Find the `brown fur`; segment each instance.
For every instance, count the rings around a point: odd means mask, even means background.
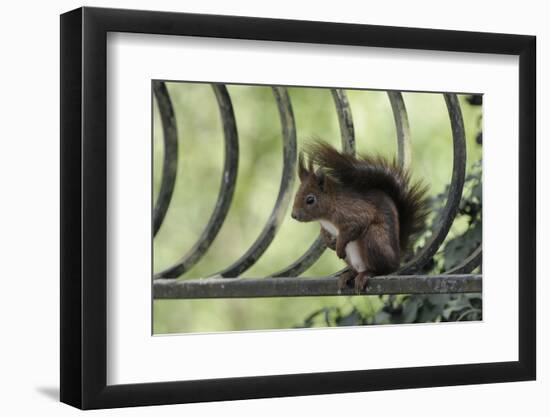
[[[305,222],[323,220],[331,221],[338,229],[340,234],[335,238],[322,228],[322,235],[328,247],[334,250],[340,258],[346,259],[346,245],[355,240],[359,241],[361,258],[366,266],[366,271],[359,273],[353,270],[350,261],[345,259],[352,270],[339,279],[339,287],[345,286],[349,280],[355,277],[355,286],[358,291],[363,290],[369,276],[391,273],[398,269],[402,253],[408,249],[410,236],[422,229],[428,211],[426,187],[419,183],[411,183],[410,174],[395,163],[383,159],[364,156],[359,158],[339,152],[328,144],[318,141],[307,147],[308,165],[302,152],[298,162],[298,173],[301,183],[295,198],[292,215],[296,220]]]

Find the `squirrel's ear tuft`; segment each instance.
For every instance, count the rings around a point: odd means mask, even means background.
[[[310,174],[315,174],[313,159],[310,154],[308,160],[308,170]]]
[[[298,157],[298,175],[301,181],[302,181],[308,176],[308,172],[305,166],[304,156],[302,152],[301,151]]]
[[[318,169],[315,175],[319,188],[321,191],[325,191],[326,179],[325,173],[324,173],[322,169]]]

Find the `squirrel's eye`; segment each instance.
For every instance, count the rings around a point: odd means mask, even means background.
[[[306,204],[311,205],[315,203],[316,199],[314,195],[308,195],[306,198]]]

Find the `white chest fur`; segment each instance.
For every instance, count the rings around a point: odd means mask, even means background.
[[[357,272],[362,272],[366,270],[365,262],[363,261],[358,240],[349,242],[346,246],[346,259]],[[332,222],[325,220],[319,220],[321,227],[331,234],[332,236],[336,237],[339,235],[339,231],[337,227]]]
[[[339,233],[339,231],[337,227],[331,222],[327,220],[321,220],[323,219],[319,220],[321,227],[331,234],[332,236],[337,237]]]

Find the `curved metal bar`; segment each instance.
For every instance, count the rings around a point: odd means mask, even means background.
[[[435,223],[436,226],[429,241],[420,253],[413,259],[402,267],[397,273],[404,275],[412,274],[417,272],[431,259],[445,239],[451,227],[459,207],[465,178],[466,154],[465,134],[463,120],[459,102],[456,94],[445,93],[444,96],[450,118],[453,140],[453,168],[451,181],[447,201],[442,213]]]
[[[205,228],[197,241],[184,257],[183,257],[171,267],[155,275],[155,279],[162,278],[177,278],[191,268],[202,258],[209,248],[219,232],[228,213],[234,193],[238,169],[239,153],[239,146],[236,122],[231,99],[225,85],[221,84],[211,84],[216,98],[222,122],[225,142],[225,158],[222,179],[216,203],[210,218]]]
[[[342,149],[348,153],[355,154],[355,137],[353,121],[351,110],[345,91],[341,89],[330,89],[336,109],[340,128]],[[326,246],[321,236],[318,236],[310,247],[300,258],[284,269],[272,275],[272,277],[294,277],[301,274],[314,264],[325,251]]]
[[[471,254],[458,265],[444,273],[447,275],[454,274],[465,274],[470,273],[477,267],[481,265],[482,259],[482,245],[479,245]]]
[[[175,116],[170,97],[164,82],[159,81],[152,82],[154,95],[157,101],[163,129],[164,143],[164,157],[161,184],[153,212],[153,236],[156,235],[162,224],[168,209],[174,190],[176,180],[178,161],[178,136]]]
[[[261,256],[274,238],[282,223],[291,198],[295,176],[297,153],[297,146],[295,122],[291,102],[286,88],[280,87],[272,87],[273,93],[277,103],[282,127],[283,141],[283,171],[279,191],[275,205],[264,228],[256,240],[243,256],[227,268],[212,276],[227,278],[237,277],[251,267]]]
[[[411,138],[409,123],[405,105],[401,92],[395,91],[388,91],[387,94],[391,105],[395,123],[397,136],[397,152],[399,165],[407,169],[410,167],[412,156]]]
[[[316,239],[306,252],[298,259],[290,265],[277,273],[270,275],[275,278],[290,277],[295,277],[301,274],[305,271],[316,262],[326,249],[326,245],[320,235]]]
[[[351,109],[347,97],[345,90],[339,89],[331,89],[331,92],[338,117],[338,119],[341,135],[341,145],[344,152],[351,154],[355,154],[356,148],[354,127]]]

